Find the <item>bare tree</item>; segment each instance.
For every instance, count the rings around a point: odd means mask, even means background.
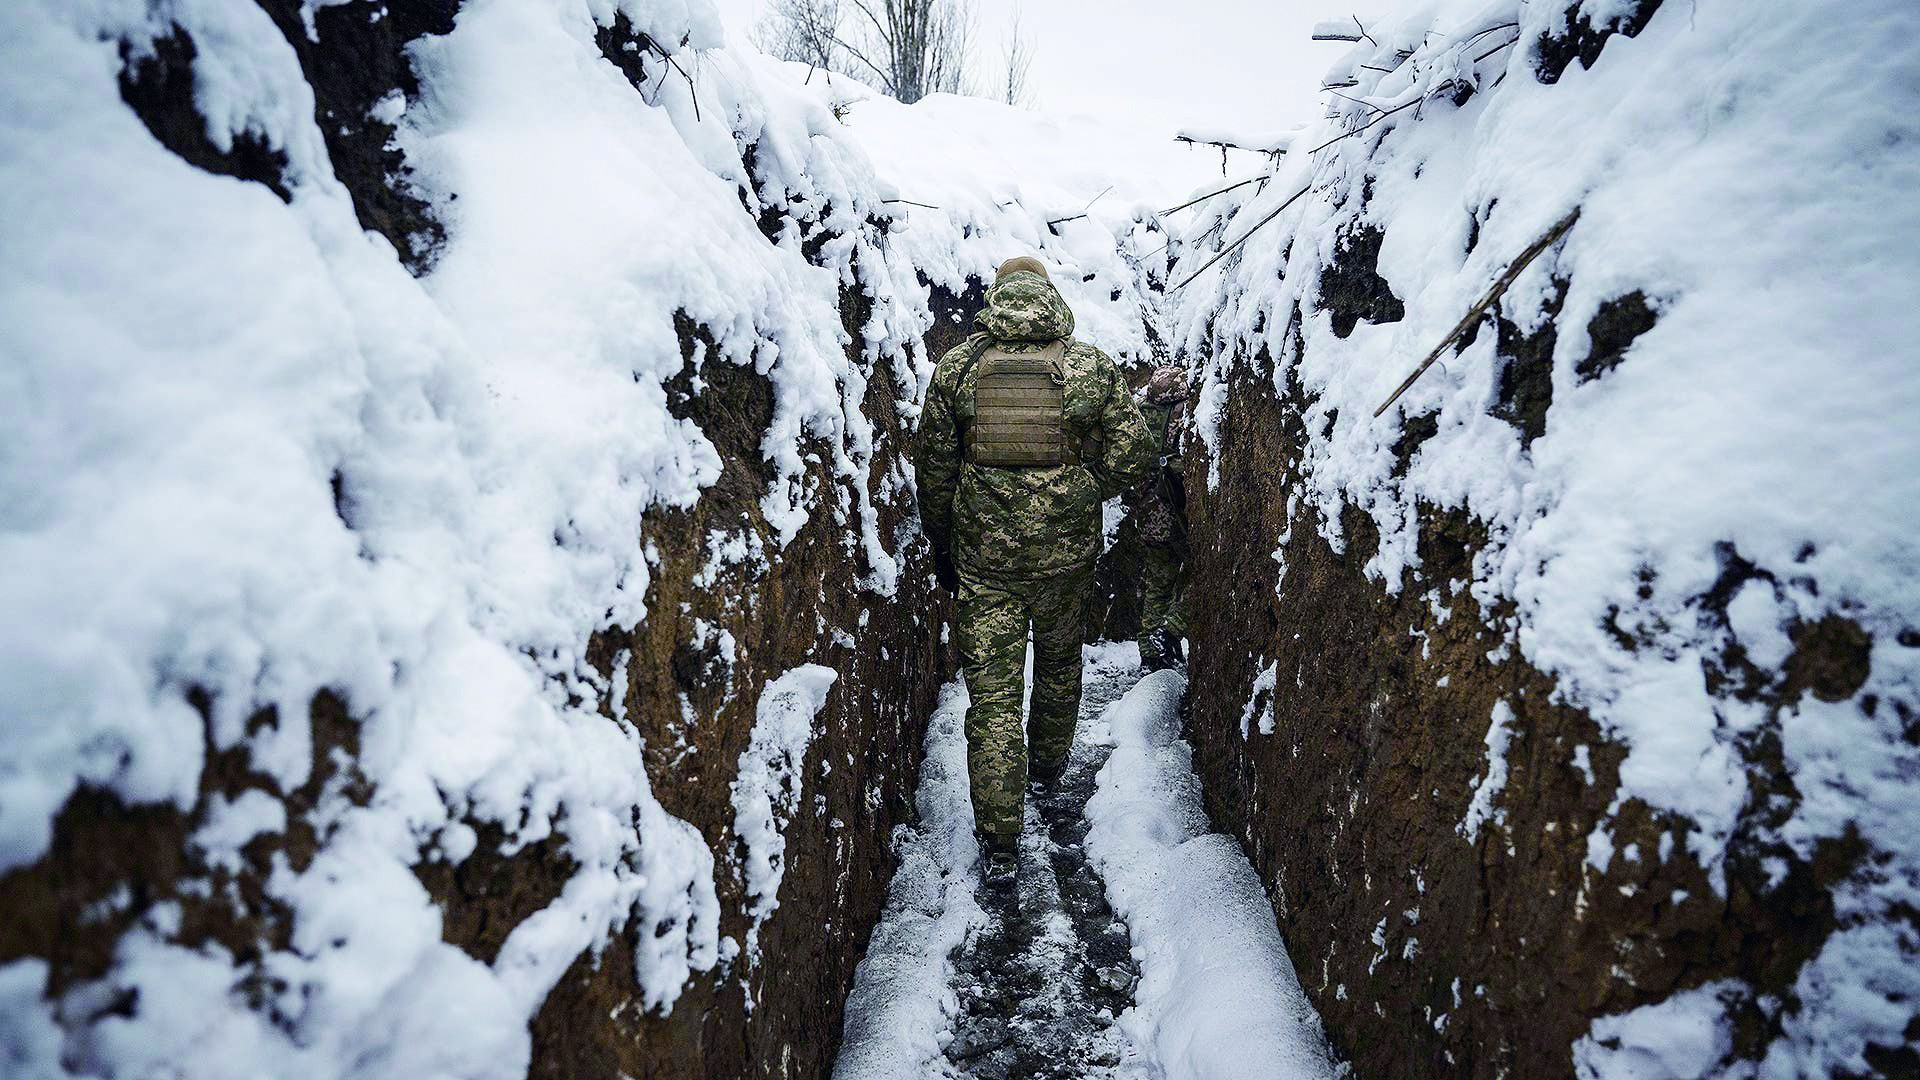
[[[974,0],[771,0],[769,11],[753,31],[753,43],[770,55],[864,78],[901,102],[910,104],[931,93],[971,93],[969,63],[975,24]],[[1007,94],[1024,96],[1032,42],[1021,36],[1016,23],[1014,41],[1010,44]],[[997,90],[986,89],[984,96],[997,96]]]
[[[804,63],[832,71],[843,68],[842,50],[838,42],[842,20],[841,0],[773,0],[766,14],[751,33],[752,42],[769,55],[781,60]]]
[[[888,94],[908,105],[933,92],[964,93],[975,18],[971,0],[846,0],[851,9],[848,20],[852,25],[835,40],[852,60],[852,67],[876,77]]]
[[[1034,51],[1033,39],[1024,32],[1021,7],[1015,6],[1005,50],[1005,77],[1000,96],[1004,103],[1018,107],[1032,106],[1034,96],[1030,81],[1030,73]]]

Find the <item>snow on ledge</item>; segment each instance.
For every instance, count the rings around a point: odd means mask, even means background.
[[[1507,752],[1511,744],[1513,711],[1503,699],[1494,705],[1485,741],[1487,752],[1485,770],[1475,786],[1471,802],[1457,829],[1457,833],[1471,842],[1476,839],[1481,826],[1490,820],[1497,826],[1505,823],[1505,810],[1493,807],[1493,802],[1503,791],[1508,777]]]
[[[734,829],[746,849],[745,876],[752,925],[748,932],[747,953],[752,960],[758,960],[758,930],[778,905],[778,890],[784,874],[785,842],[782,831],[799,805],[802,783],[800,767],[816,733],[813,724],[838,673],[819,664],[807,664],[790,670],[768,683],[759,699],[750,745],[739,757],[737,777],[732,785],[732,804],[735,808]]]

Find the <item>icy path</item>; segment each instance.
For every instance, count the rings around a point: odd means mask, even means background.
[[[930,723],[918,799],[919,825],[900,840],[901,865],[851,995],[836,1080],[1087,1078],[1094,1080],[1255,1080],[1336,1076],[1318,1021],[1299,986],[1257,878],[1232,839],[1209,831],[1187,745],[1179,739],[1182,677],[1169,671],[1139,679],[1132,645],[1088,647],[1083,705],[1069,767],[1056,796],[1029,801],[1021,847],[1019,910],[984,910],[978,902],[962,725],[967,696],[956,680]]]

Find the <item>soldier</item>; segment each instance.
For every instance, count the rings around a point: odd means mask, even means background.
[[[1143,391],[1141,408],[1159,464],[1137,504],[1138,535],[1142,543],[1142,615],[1138,640],[1143,671],[1151,672],[1178,665],[1184,658],[1186,571],[1188,549],[1184,513],[1185,496],[1180,457],[1180,433],[1184,429],[1188,391],[1184,370],[1172,366],[1156,368]]]
[[[1026,782],[1049,787],[1065,769],[1078,713],[1085,614],[1101,540],[1101,506],[1105,499],[1140,485],[1152,464],[1150,440],[1127,384],[1111,359],[1098,348],[1071,338],[1075,318],[1039,261],[1022,256],[1002,264],[975,324],[978,331],[939,359],[922,416],[922,442],[917,462],[921,514],[942,581],[954,595],[957,639],[971,700],[965,721],[971,792],[990,887],[1011,892]],[[1025,736],[1022,730],[1023,667],[1031,628],[1033,659],[1031,701]]]

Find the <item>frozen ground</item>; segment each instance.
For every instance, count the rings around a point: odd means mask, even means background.
[[[1345,1072],[1331,1060],[1320,1024],[1299,986],[1258,881],[1236,843],[1210,830],[1179,724],[1183,676],[1169,671],[1140,678],[1133,645],[1088,647],[1082,710],[1068,769],[1056,793],[1030,800],[1022,833],[1018,907],[979,900],[965,765],[965,688],[956,680],[928,728],[926,761],[917,798],[919,827],[901,834],[899,871],[850,1000],[836,1080],[940,1077],[1183,1080],[1333,1077]]]

